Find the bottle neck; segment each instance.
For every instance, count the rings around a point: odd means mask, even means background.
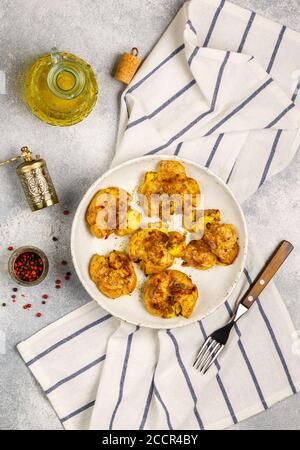
[[[74,99],[80,95],[84,88],[86,83],[86,75],[82,66],[75,61],[64,56],[55,49],[51,49],[51,54],[52,66],[48,74],[47,83],[49,88],[57,97],[68,100]]]

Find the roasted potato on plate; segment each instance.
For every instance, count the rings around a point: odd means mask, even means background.
[[[135,232],[131,237],[129,244],[129,256],[131,260],[140,263],[141,268],[145,274],[152,274],[161,272],[173,264],[174,258],[169,251],[168,246],[168,234],[156,229],[142,229]]]
[[[75,269],[84,287],[92,298],[111,314],[119,319],[143,327],[158,329],[169,329],[180,327],[206,317],[222,305],[234,289],[243,271],[247,254],[248,236],[245,218],[241,209],[227,185],[209,170],[193,161],[176,156],[155,154],[133,159],[114,167],[95,181],[82,199],[74,217],[71,238],[72,257]],[[169,295],[163,313],[159,312],[159,307],[151,303],[151,297],[145,297],[150,314],[144,305],[143,294],[146,281],[153,289],[153,280],[162,278],[169,290],[169,276],[160,275],[173,270],[181,271],[193,279],[190,282],[198,288],[200,302],[197,301],[189,318],[180,303],[174,301],[175,295]],[[202,211],[202,233],[196,234],[183,227],[182,214],[177,213],[174,197],[173,212],[166,221],[160,214],[149,217],[141,202],[144,198],[138,191],[150,196],[152,192],[166,195],[175,193],[181,199],[184,193],[193,193],[189,198],[191,211]],[[111,193],[111,189],[116,199],[124,209],[129,225],[122,230],[117,224],[112,223],[100,230],[96,226],[99,220],[106,217],[98,214],[104,209],[99,205],[97,197],[99,192]],[[121,275],[109,260],[111,251],[126,252],[132,266]],[[224,246],[224,229],[217,227],[233,223],[239,239],[230,239]],[[118,299],[118,296],[131,291],[136,282],[136,286],[132,292]],[[120,199],[120,191],[125,192],[125,201]],[[172,317],[173,313],[173,318],[167,320],[161,316]],[[196,198],[201,199],[201,203],[197,205]],[[133,269],[136,273],[136,277],[130,273]],[[201,242],[190,242],[200,238]],[[94,235],[105,238],[98,240]],[[220,208],[208,211],[207,208]],[[157,292],[153,300],[157,300]],[[124,237],[118,237],[124,233]]]
[[[91,234],[98,238],[107,238],[110,234],[115,233],[120,236],[126,235],[131,233],[139,227],[141,219],[140,213],[130,207],[131,196],[129,193],[122,189],[114,187],[109,187],[98,191],[92,199],[86,211],[86,215],[85,217]]]
[[[180,257],[184,254],[186,246],[185,240],[185,236],[177,232],[167,232],[156,229],[151,229],[150,228],[137,230],[131,237],[129,244],[129,255],[131,260],[140,263],[140,267],[146,275],[156,273],[162,272],[173,264],[175,257]]]
[[[185,235],[180,233],[176,231],[170,231],[168,234],[168,242],[167,247],[169,251],[170,254],[175,257],[181,257],[185,254],[186,248],[186,244]]]
[[[183,256],[184,261],[183,266],[191,266],[201,270],[206,270],[216,265],[217,261],[217,257],[211,250],[208,244],[202,239],[198,240],[194,240],[189,243]]]
[[[91,258],[89,266],[89,274],[92,280],[97,286],[100,291],[106,296],[113,299],[132,293],[136,286],[137,280],[133,265],[126,253],[118,251],[113,251],[106,256],[96,254]]]
[[[167,270],[165,271],[151,276],[146,282],[143,289],[143,298],[145,307],[150,314],[166,319],[175,317],[181,315],[186,318],[190,318],[198,297],[198,291],[196,286],[185,273],[175,270]]]
[[[182,226],[188,231],[192,233],[200,233],[204,234],[205,230],[209,228],[211,224],[220,222],[221,218],[219,209],[206,209],[202,211],[193,209],[190,215],[183,216],[183,221]]]
[[[203,238],[210,248],[212,253],[213,253],[217,256],[218,260],[221,264],[228,265],[232,264],[236,258],[239,252],[238,238],[237,233],[235,228],[232,224],[228,224],[214,223],[206,230]]]
[[[152,216],[157,213],[162,217],[163,213],[166,213],[166,209],[168,209],[170,214],[174,214],[174,211],[181,212],[183,203],[184,194],[191,194],[191,204],[193,207],[197,206],[199,202],[200,188],[198,182],[194,179],[187,176],[184,166],[180,162],[172,160],[163,160],[159,163],[157,172],[146,172],[143,181],[139,187],[138,192],[144,195],[146,200],[144,204],[148,216]],[[164,201],[157,199],[153,197],[154,194],[159,195],[176,196],[175,200],[170,199],[170,203],[166,202],[166,206],[164,206]],[[178,206],[177,203],[176,199],[180,200]],[[180,207],[180,211],[176,210]]]

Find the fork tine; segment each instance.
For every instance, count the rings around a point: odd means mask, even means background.
[[[218,351],[220,347],[220,344],[216,342],[215,345],[212,350],[206,358],[204,361],[203,358],[200,365],[199,363],[198,369],[200,373],[205,369],[203,368],[205,368],[210,365],[210,363],[214,356]]]
[[[200,357],[198,360],[196,367],[197,370],[200,364],[201,365],[207,358],[215,346],[216,345],[216,341],[212,339],[209,345],[207,347],[205,351]]]
[[[213,342],[213,341],[211,337],[208,337],[205,342],[204,342],[197,355],[194,362],[193,366],[195,366],[199,361],[199,360],[203,358],[203,356],[211,346]]]
[[[202,357],[200,362],[197,367],[197,369],[201,372],[204,366],[211,360],[213,356],[218,350],[220,346],[220,345],[217,341],[213,341],[213,345],[211,349]]]
[[[206,345],[198,358],[195,362],[195,368],[198,369],[199,365],[207,356],[211,351],[215,344],[215,342],[212,338],[209,342],[209,345]]]
[[[199,359],[203,354],[207,348],[209,344],[210,341],[212,341],[212,338],[209,336],[205,341],[201,347],[200,348],[194,361],[193,366],[197,363]]]
[[[221,352],[223,350],[224,346],[225,345],[220,345],[219,349],[217,351],[213,356],[209,362],[203,367],[201,373],[204,374],[205,374],[214,362]]]

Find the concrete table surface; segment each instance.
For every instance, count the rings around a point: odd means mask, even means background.
[[[69,242],[72,218],[80,198],[93,181],[108,168],[113,155],[118,121],[119,97],[123,87],[110,76],[117,56],[133,46],[139,46],[143,57],[148,53],[182,4],[182,0],[51,0],[0,0],[0,70],[5,72],[7,77],[6,95],[0,95],[0,160],[10,157],[25,145],[45,157],[60,198],[60,205],[33,214],[29,211],[12,165],[1,169],[0,197],[0,331],[6,335],[6,347],[0,356],[1,377],[0,398],[0,429],[61,429],[61,425],[50,405],[16,351],[15,345],[41,328],[87,302],[89,298],[75,275],[57,291],[54,286],[55,278],[62,278],[67,269],[59,264],[63,259],[69,262],[68,270],[72,271]],[[79,125],[64,128],[52,127],[41,122],[28,111],[23,99],[22,92],[25,71],[37,57],[45,53],[54,45],[78,55],[89,61],[96,73],[100,89],[99,101],[91,115]],[[251,238],[256,241],[264,257],[268,256],[281,238],[289,239],[296,248],[275,280],[293,318],[296,328],[300,331],[300,282],[299,273],[300,213],[299,204],[300,182],[300,155],[298,154],[286,170],[269,181],[250,199],[243,205]],[[50,259],[51,271],[47,279],[40,287],[19,289],[17,302],[13,304],[10,298],[14,285],[7,275],[8,244],[16,247],[32,243],[45,250]],[[295,395],[267,411],[237,425],[234,429],[300,429],[300,395]],[[237,3],[300,31],[300,0],[233,0]],[[33,310],[25,311],[21,306],[27,301],[33,301]],[[41,304],[42,293],[50,294],[46,305]],[[37,311],[43,311],[43,318],[34,317]],[[68,216],[62,215],[65,208],[72,213]],[[58,241],[53,243],[52,236],[58,237]],[[8,305],[1,308],[3,301]],[[26,298],[20,296],[25,292]]]

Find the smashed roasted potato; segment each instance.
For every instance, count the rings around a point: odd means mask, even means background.
[[[129,243],[129,256],[132,261],[139,263],[141,268],[146,275],[162,272],[173,264],[175,257],[180,257],[184,254],[186,246],[185,240],[185,236],[177,232],[172,232],[168,233],[157,229],[151,229],[141,229],[135,232],[132,236]]]
[[[185,254],[186,248],[186,244],[185,237],[184,235],[180,233],[175,231],[172,231],[168,233],[168,240],[167,247],[170,254],[175,257],[181,257]]]
[[[239,252],[238,238],[234,226],[230,224],[222,224],[218,222],[220,219],[220,215],[210,213],[205,220],[205,225],[204,236],[198,240],[193,240],[187,245],[186,250],[183,256],[184,266],[191,266],[203,270],[209,269],[217,264],[226,265],[232,264],[236,258]],[[206,210],[209,211],[219,211],[217,210]]]
[[[86,212],[86,221],[89,227],[91,234],[98,238],[107,238],[110,234],[115,233],[120,236],[132,233],[134,231],[140,226],[141,216],[139,212],[132,209],[130,205],[131,197],[129,193],[122,189],[114,187],[109,187],[98,191],[91,200]]]
[[[183,256],[184,261],[183,266],[191,266],[201,270],[205,270],[209,269],[217,264],[217,257],[211,250],[208,244],[203,241],[203,239],[198,240],[193,240],[187,245],[186,250]]]
[[[144,196],[145,200],[144,206],[148,216],[152,216],[158,214],[162,217],[163,213],[167,213],[174,214],[177,208],[181,208],[178,212],[182,212],[182,209],[184,194],[191,194],[191,206],[196,207],[199,202],[200,188],[198,183],[194,178],[187,177],[184,166],[180,162],[172,160],[165,160],[159,162],[158,172],[146,172],[143,182],[139,187],[138,192]],[[178,202],[172,199],[164,205],[164,201],[160,199],[155,199],[155,194],[160,196],[164,194],[168,196],[177,196]]]
[[[106,296],[113,299],[132,293],[136,286],[137,280],[133,265],[126,253],[118,251],[112,251],[108,256],[104,256],[96,254],[91,258],[89,266],[89,273],[90,277],[94,282],[102,293]]]
[[[181,315],[186,318],[190,317],[197,301],[198,295],[198,291],[196,286],[192,281],[185,273],[175,270],[167,270],[165,271],[151,276],[146,282],[143,289],[143,296],[144,304],[148,312],[153,315],[168,319]]]
[[[232,264],[236,258],[239,252],[238,238],[237,233],[235,227],[231,224],[212,223],[205,233],[203,238],[210,248],[211,252],[217,256],[218,260],[221,264],[228,265]]]
[[[197,233],[201,232],[203,233],[209,228],[211,224],[220,222],[221,218],[220,214],[220,210],[216,209],[207,209],[203,211],[198,212],[199,218],[195,215],[197,214],[195,208],[191,213],[191,218],[187,217],[183,217],[183,222],[182,226],[188,231],[192,233]]]
[[[173,264],[174,258],[169,251],[168,246],[168,234],[156,229],[142,229],[135,232],[132,236],[129,243],[129,256],[131,260],[140,263],[141,268],[145,274],[150,274],[162,272]]]
[[[231,224],[221,223],[220,209],[200,210],[200,186],[195,179],[187,176],[184,165],[176,160],[161,160],[156,171],[146,172],[143,180],[138,189],[140,195],[140,204],[146,214],[141,214],[131,207],[132,196],[126,191],[116,187],[101,188],[93,197],[87,209],[85,218],[91,234],[99,238],[106,238],[113,233],[119,236],[130,235],[128,253],[114,250],[105,256],[97,254],[93,255],[89,264],[89,275],[99,290],[106,296],[113,299],[132,293],[138,284],[133,262],[138,263],[144,274],[149,276],[143,287],[143,301],[146,309],[150,314],[163,318],[173,318],[177,316],[190,317],[197,302],[198,296],[198,288],[184,272],[170,269],[177,257],[183,259],[182,265],[205,271],[217,265],[229,265],[234,262],[239,252],[238,236],[235,227]],[[186,234],[191,240],[187,245]],[[169,230],[180,229],[183,233]]]

